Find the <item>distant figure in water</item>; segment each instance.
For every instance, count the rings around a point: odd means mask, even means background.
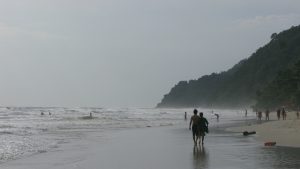
[[[218,122],[219,120],[219,114],[215,113],[214,115],[216,116]]]
[[[185,120],[187,120],[187,112],[185,112],[184,117]]]
[[[269,120],[269,115],[270,111],[267,109],[265,112],[265,119],[266,121]]]
[[[49,110],[49,115],[51,115],[51,112]]]
[[[191,130],[192,128],[193,140],[195,145],[197,145],[197,141],[199,138],[199,125],[200,117],[197,115],[198,111],[197,109],[194,109],[193,113],[195,114],[191,117],[189,126],[189,130]]]
[[[247,109],[245,109],[245,117],[247,117]]]
[[[44,112],[41,112],[41,115],[44,115]]]
[[[258,111],[258,118],[261,122],[262,115],[262,112],[260,111]]]
[[[205,132],[206,133],[208,133],[208,124],[209,124],[206,118],[203,117],[203,112],[200,113],[199,128],[199,135],[202,139],[201,140],[202,146],[204,143]],[[200,145],[200,141],[199,139],[199,143]]]
[[[82,119],[88,120],[93,119],[93,116],[91,111],[88,116],[79,117]]]
[[[280,116],[281,112],[280,108],[278,109],[277,110],[277,116],[278,120],[280,120]]]

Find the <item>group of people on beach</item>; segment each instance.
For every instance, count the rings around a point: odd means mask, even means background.
[[[286,120],[287,116],[287,112],[283,106],[282,108],[278,108],[276,111],[277,118],[279,121],[282,117],[282,120]],[[265,119],[266,121],[270,119],[269,118],[270,112],[268,108],[265,112]],[[262,111],[257,111],[256,113],[258,120],[261,120],[262,118]],[[299,119],[300,117],[299,111],[297,111],[296,114],[297,119]]]
[[[268,108],[265,112],[265,120],[268,121],[269,119],[270,112]],[[257,113],[257,117],[260,121],[262,118],[262,111],[258,111]]]
[[[285,120],[286,120],[287,114],[287,113],[284,108],[280,109],[281,108],[277,109],[276,113],[277,111],[277,117],[279,121],[281,116],[282,114],[282,119]]]
[[[192,130],[194,144],[197,145],[197,144],[199,140],[199,146],[202,143],[203,146],[204,142],[205,133],[208,133],[208,124],[209,124],[206,118],[204,117],[203,116],[203,112],[200,112],[199,117],[198,114],[198,110],[196,109],[194,109],[193,113],[195,114],[191,117],[189,125],[189,129]]]

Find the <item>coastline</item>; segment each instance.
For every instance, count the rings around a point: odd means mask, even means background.
[[[174,126],[165,126],[167,127],[134,128],[126,130],[119,130],[107,132],[105,137],[101,134],[97,132],[91,132],[87,138],[71,142],[71,143],[63,145],[56,150],[48,152],[41,153],[10,161],[0,164],[1,169],[53,169],[83,169],[98,168],[117,169],[121,168],[128,169],[133,169],[146,168],[144,169],[161,168],[171,169],[178,168],[194,168],[200,165],[204,167],[208,165],[206,152],[201,150],[196,154],[204,158],[198,160],[205,164],[193,163],[194,158],[193,151],[194,146],[191,139],[191,134],[187,127],[183,128]],[[178,162],[173,162],[175,158]]]
[[[0,165],[1,169],[73,169],[105,168],[110,169],[117,169],[121,168],[126,169],[151,169],[155,168],[174,169],[184,168],[191,169],[197,168],[210,169],[212,168],[217,169],[225,168],[238,169],[242,168],[247,169],[257,168],[276,169],[282,168],[282,163],[289,160],[289,169],[298,169],[300,165],[300,156],[299,149],[285,147],[269,148],[263,148],[263,146],[257,143],[253,137],[247,137],[231,132],[224,131],[227,125],[236,126],[242,121],[235,121],[232,123],[221,123],[210,128],[210,132],[205,139],[205,146],[193,146],[191,131],[187,129],[188,124],[160,127],[140,128],[121,130],[108,131],[104,133],[95,131],[93,132],[88,132],[84,138],[62,145],[51,151],[37,154],[23,158],[6,162]]]
[[[232,127],[227,128],[226,130],[232,132],[238,132],[242,134],[242,132],[246,131],[250,132],[255,130],[256,134],[252,136],[247,136],[256,138],[259,142],[262,142],[262,144],[266,142],[276,142],[277,147],[278,146],[291,147],[295,147],[299,148],[300,146],[300,119],[297,119],[296,114],[296,112],[288,112],[287,116],[287,120],[282,120],[282,118],[279,120],[277,119],[276,112],[271,112],[270,115],[270,121],[265,121],[264,113],[263,112],[263,117],[261,123],[259,124],[248,124],[248,126]]]

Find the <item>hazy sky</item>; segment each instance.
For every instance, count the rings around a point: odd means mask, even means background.
[[[0,105],[7,106],[88,106],[111,107],[154,107],[162,98],[178,81],[183,80],[197,79],[203,75],[226,70],[242,59],[249,57],[256,49],[269,41],[271,34],[300,24],[300,0],[295,0],[0,0],[0,78]]]

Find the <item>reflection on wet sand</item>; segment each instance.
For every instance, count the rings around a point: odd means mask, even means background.
[[[292,169],[299,168],[300,164],[299,158],[300,158],[299,148],[279,147],[272,147],[268,148],[262,148],[260,149],[260,153],[264,160],[258,159],[255,160],[259,161],[259,165],[267,169],[282,169],[280,168],[288,169]]]
[[[194,169],[203,169],[208,168],[209,155],[208,154],[205,150],[205,147],[202,145],[198,145],[200,146],[194,146],[193,151],[193,163]]]

